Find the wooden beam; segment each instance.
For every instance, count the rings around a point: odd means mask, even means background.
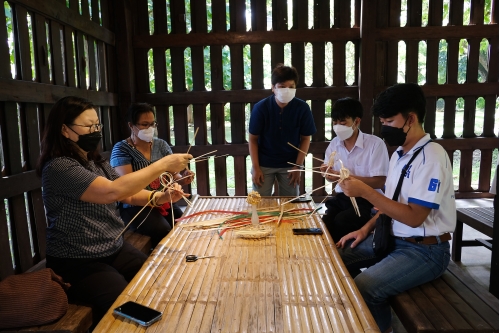
[[[426,97],[430,97],[434,96],[439,98],[444,97],[456,97],[475,96],[479,97],[489,95],[498,95],[498,91],[499,87],[497,82],[490,83],[483,83],[449,84],[426,84],[421,87]],[[385,86],[383,87],[375,87],[374,91],[375,95],[389,88]]]
[[[210,91],[190,91],[171,93],[170,92],[151,94],[136,94],[137,100],[142,100],[155,105],[159,105],[166,104],[170,105],[181,104],[189,104],[189,100],[195,100],[200,104],[237,102],[252,103],[257,102],[271,94],[269,89],[253,90]],[[490,83],[427,85],[422,86],[423,91],[427,97],[437,97],[458,96],[462,97],[467,96],[473,96],[498,95],[498,82]],[[297,88],[297,97],[304,100],[333,100],[344,97],[358,98],[358,86],[351,86],[348,87]],[[374,87],[374,97],[389,87]]]
[[[492,24],[490,25],[480,25],[476,26],[472,25],[466,26],[438,26],[416,27],[394,27],[377,29],[374,33],[377,40],[389,41],[392,40],[428,40],[457,38],[462,39],[499,37],[498,24]]]
[[[359,28],[341,28],[337,29],[317,29],[301,31],[299,30],[274,31],[225,32],[201,33],[178,34],[141,35],[134,36],[133,42],[134,48],[174,47],[190,47],[211,45],[260,44],[283,43],[314,42],[343,41],[356,40],[360,38]]]
[[[35,171],[29,171],[6,177],[0,177],[0,199],[4,199],[12,197],[23,194],[41,187],[41,179],[37,176]]]
[[[253,89],[251,90],[212,91],[189,91],[173,93],[137,94],[136,99],[156,105],[169,104],[167,105],[183,104],[187,105],[194,101],[198,104],[219,103],[252,103],[257,102],[273,94],[270,89],[265,89],[259,90]],[[323,100],[336,99],[344,97],[348,97],[357,98],[357,86],[350,87],[334,87],[312,88],[298,88],[296,96],[301,99],[306,100]]]
[[[63,4],[55,0],[10,0],[11,3],[17,4],[27,8],[29,11],[33,11],[41,14],[51,19],[72,27],[82,32],[106,43],[111,45],[115,45],[115,34],[111,31],[79,15],[78,11],[75,11],[68,8]]]
[[[117,95],[118,94],[100,91],[92,91],[70,87],[38,83],[34,82],[0,78],[0,100],[3,101],[19,102],[36,103],[54,103],[62,97],[71,95],[85,98],[91,101],[96,105],[113,106],[117,105]]]
[[[489,138],[481,137],[477,137],[475,138],[466,138],[444,139],[435,139],[434,142],[439,143],[446,150],[473,150],[478,149],[485,150],[498,148],[498,138],[494,137]],[[229,144],[207,145],[200,146],[194,145],[191,147],[190,152],[194,157],[211,151],[216,150],[218,151],[212,155],[221,155],[228,154],[232,156],[249,156],[248,143],[243,143],[239,144]],[[323,154],[331,141],[322,141],[320,142],[311,142],[308,152],[310,154]],[[177,145],[171,148],[174,153],[185,153],[189,146],[185,145],[180,146]]]

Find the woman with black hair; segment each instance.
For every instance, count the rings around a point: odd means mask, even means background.
[[[128,125],[131,131],[130,137],[116,143],[111,154],[110,163],[117,173],[123,176],[138,171],[167,156],[172,154],[172,150],[166,141],[158,138],[154,135],[157,125],[153,106],[146,103],[132,103],[128,111]],[[155,247],[171,230],[174,220],[182,216],[183,212],[174,202],[167,202],[162,206],[141,211],[141,206],[126,204],[120,205],[120,215],[127,225],[133,219],[131,226],[132,230],[151,237],[152,246]],[[185,168],[181,173],[171,172],[179,185],[187,185],[191,182],[195,174]],[[157,178],[145,188],[149,190],[162,190],[161,181]]]
[[[37,174],[42,177],[43,197],[47,219],[47,267],[51,268],[67,282],[71,284],[68,293],[69,297],[92,305],[95,324],[102,317],[138,271],[146,259],[145,255],[126,242],[119,236],[125,226],[121,219],[116,213],[116,201],[138,205],[147,205],[158,206],[168,201],[179,199],[184,195],[179,185],[174,189],[163,193],[143,190],[145,186],[166,170],[180,171],[184,169],[192,156],[187,154],[176,154],[166,157],[135,173],[121,177],[113,169],[99,154],[99,144],[102,137],[101,126],[95,107],[90,101],[77,97],[70,96],[59,99],[53,107],[48,117],[41,144],[41,154],[37,167]]]

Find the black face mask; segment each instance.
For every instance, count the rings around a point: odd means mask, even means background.
[[[405,126],[408,119],[408,117],[404,124],[402,128],[393,127],[385,125],[382,125],[381,130],[381,137],[386,141],[389,146],[401,146],[405,143],[407,135],[408,134],[404,132],[404,126]]]
[[[102,138],[102,134],[100,131],[96,131],[92,133],[81,135],[76,132],[68,126],[72,131],[79,135],[79,138],[77,142],[75,142],[81,149],[87,152],[89,152],[93,151],[97,149],[98,145]]]

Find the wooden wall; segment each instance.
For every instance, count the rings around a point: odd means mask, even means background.
[[[329,21],[330,1],[315,1],[313,21],[307,22],[307,1],[293,0],[292,29],[288,28],[287,0],[272,0],[272,31],[268,31],[265,1],[249,0],[252,12],[251,31],[247,31],[245,19],[246,0],[211,0],[212,28],[208,30],[206,1],[190,0],[192,30],[187,34],[185,18],[185,0],[153,0],[154,34],[149,34],[148,0],[10,0],[8,4],[12,15],[0,15],[0,161],[1,165],[0,196],[5,202],[0,208],[0,279],[13,273],[24,271],[45,257],[45,237],[46,222],[40,187],[41,183],[34,171],[40,148],[40,135],[50,108],[61,96],[74,95],[88,98],[97,105],[104,128],[103,150],[110,152],[113,144],[129,135],[123,116],[131,101],[146,101],[156,106],[160,137],[170,141],[170,128],[175,127],[175,152],[185,152],[190,144],[194,144],[190,151],[195,156],[217,149],[217,154],[228,154],[234,158],[236,195],[246,195],[248,171],[245,166],[248,153],[244,110],[247,104],[252,105],[272,93],[264,87],[263,79],[272,68],[263,69],[263,45],[270,44],[272,65],[284,61],[285,43],[291,43],[291,58],[300,75],[297,97],[310,101],[318,131],[313,137],[310,152],[321,159],[328,144],[325,135],[325,103],[348,96],[360,99],[365,109],[362,131],[379,133],[378,120],[370,121],[370,107],[376,94],[397,81],[397,42],[403,39],[407,46],[406,82],[414,82],[416,75],[415,47],[421,39],[427,41],[426,83],[423,88],[429,100],[426,130],[433,135],[437,98],[445,99],[445,124],[443,138],[437,139],[451,155],[456,151],[461,151],[460,179],[457,197],[485,196],[489,187],[492,151],[499,146],[494,131],[494,115],[498,89],[498,0],[492,0],[493,8],[490,23],[482,23],[484,0],[473,1],[469,26],[461,23],[464,1],[450,0],[450,25],[442,26],[442,0],[430,0],[429,27],[419,26],[422,8],[421,1],[409,1],[407,27],[399,27],[400,0],[354,1],[354,26],[351,26],[351,1],[334,0],[335,18],[333,27]],[[215,181],[216,195],[228,194],[226,159],[215,159],[215,170],[210,170],[207,162],[197,163],[196,191],[200,194],[210,194],[210,181]],[[469,41],[466,83],[457,83],[457,42],[464,38]],[[489,40],[489,72],[486,82],[477,82],[479,42],[484,38]],[[443,85],[437,82],[437,45],[442,38],[448,42],[447,80]],[[345,48],[348,41],[354,43],[356,59],[354,84],[348,85],[345,79]],[[464,98],[466,113],[462,138],[454,137],[455,104],[458,97]],[[474,132],[475,100],[482,96],[486,103],[483,132],[478,138]],[[229,46],[231,58],[231,90],[224,89],[222,48]],[[325,75],[325,46],[328,41],[333,45],[333,83],[327,85]],[[481,150],[479,189],[474,191],[471,186],[473,151]],[[251,50],[251,88],[246,90],[243,78],[245,61],[242,55],[246,44]],[[188,92],[185,82],[184,51],[191,48],[193,89]],[[189,142],[186,106],[193,104],[194,127],[200,127],[195,142]],[[312,43],[312,85],[305,82],[306,43]],[[204,49],[210,45],[210,92],[204,86]],[[154,59],[155,93],[149,91],[148,52],[152,48]],[[231,119],[231,143],[225,140],[224,107],[229,104]],[[171,68],[172,86],[167,88],[166,69]],[[314,175],[313,188],[323,184],[323,178]],[[211,113],[210,132],[207,127],[207,105]],[[167,113],[172,106],[174,119],[171,124]],[[170,52],[171,64],[166,64],[165,50]],[[171,18],[171,32],[167,26],[167,16]],[[320,198],[326,193],[321,190],[314,194]],[[13,46],[13,62],[9,45]]]
[[[379,119],[373,120],[369,112],[374,98],[380,92],[397,82],[398,70],[398,41],[406,42],[406,72],[404,82],[418,82],[418,41],[427,41],[425,84],[423,88],[428,100],[425,128],[448,152],[452,160],[455,151],[460,151],[460,177],[457,198],[484,197],[489,188],[492,153],[499,143],[494,131],[495,104],[498,93],[498,0],[492,0],[492,13],[490,23],[484,24],[484,0],[471,1],[470,24],[463,26],[464,1],[449,1],[449,25],[443,26],[443,0],[429,0],[428,26],[422,26],[423,1],[408,1],[407,22],[405,27],[400,26],[401,0],[354,1],[354,26],[351,26],[351,14],[350,1],[333,0],[335,17],[334,25],[330,25],[330,1],[314,1],[314,22],[307,22],[307,1],[293,0],[292,29],[288,28],[287,1],[272,1],[272,32],[267,29],[265,1],[250,0],[252,14],[251,29],[247,32],[245,18],[246,0],[229,0],[229,30],[226,24],[226,0],[211,0],[213,22],[211,32],[207,28],[206,2],[202,0],[190,0],[192,30],[186,34],[185,0],[161,0],[153,0],[154,34],[150,34],[148,24],[148,0],[122,1],[124,7],[130,14],[133,33],[125,43],[133,49],[134,59],[130,59],[127,68],[135,68],[135,81],[127,72],[128,85],[136,88],[130,99],[156,105],[160,125],[159,136],[170,142],[170,128],[175,127],[175,152],[185,152],[190,144],[196,144],[190,150],[195,156],[217,149],[217,154],[234,155],[235,195],[246,195],[249,172],[246,168],[245,160],[249,153],[245,138],[244,103],[252,104],[270,95],[270,89],[264,89],[263,48],[265,44],[271,44],[271,63],[284,62],[284,44],[291,43],[292,63],[298,70],[300,78],[296,97],[311,101],[311,107],[318,131],[313,137],[309,152],[321,159],[328,144],[325,137],[325,103],[343,97],[359,98],[366,110],[361,129],[365,132],[379,134]],[[208,164],[197,163],[197,193],[209,196],[209,178],[215,179],[216,195],[227,195],[226,164],[225,158],[217,158],[215,162],[215,170],[208,170]],[[351,86],[347,84],[345,78],[345,48],[348,41],[354,43],[356,51],[356,80]],[[489,41],[489,70],[486,82],[478,83],[479,44],[484,37]],[[465,83],[458,83],[458,56],[460,39],[468,39],[467,79]],[[438,44],[443,39],[448,43],[447,78],[444,84],[438,83]],[[232,90],[225,90],[222,83],[222,60],[221,51],[224,46],[230,47]],[[478,138],[474,132],[475,102],[478,97],[485,98],[484,130]],[[243,48],[250,44],[252,89],[245,89],[243,82]],[[459,97],[464,98],[465,112],[462,138],[455,135],[455,103]],[[444,131],[442,138],[435,137],[436,101],[441,98],[445,100]],[[329,41],[333,46],[333,85],[327,85],[325,81],[325,46]],[[192,53],[193,89],[188,91],[185,84],[184,51],[188,47]],[[305,85],[305,43],[311,43],[313,48],[312,71],[312,85]],[[477,148],[481,151],[479,186],[475,191],[471,185],[473,153]],[[188,142],[186,107],[193,103],[194,127],[200,128],[194,143]],[[211,91],[206,91],[204,84],[203,49],[210,45]],[[153,94],[149,88],[147,51],[153,49],[156,90]],[[230,104],[232,143],[225,141],[223,104]],[[172,89],[167,90],[166,81],[165,49],[171,51]],[[313,189],[325,182],[320,174],[313,174]],[[210,108],[212,133],[207,132],[206,106]],[[173,107],[174,124],[169,123],[168,107]],[[313,194],[320,197],[326,194],[324,190],[318,190]],[[167,32],[167,15],[171,22],[171,32]],[[313,161],[317,167],[321,162]]]
[[[117,115],[116,108],[117,104],[115,62],[115,35],[113,31],[108,0],[81,0],[81,14],[79,1],[69,0],[69,8],[64,0],[13,0],[8,2],[10,9],[6,15],[0,15],[0,133],[2,157],[1,163],[0,198],[4,200],[0,206],[0,279],[15,272],[23,272],[45,257],[45,237],[46,219],[42,200],[41,183],[34,170],[40,153],[40,138],[44,124],[52,105],[60,98],[69,95],[80,96],[93,101],[98,107],[104,130],[103,150],[110,150],[113,144],[119,137],[119,131],[113,128],[118,121],[114,119]],[[9,43],[14,49],[14,58],[10,60]],[[91,13],[87,1],[91,1],[92,9]],[[12,62],[15,70],[11,70]]]

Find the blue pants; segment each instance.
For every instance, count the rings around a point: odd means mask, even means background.
[[[380,329],[382,333],[391,326],[391,313],[388,298],[437,278],[446,270],[450,259],[450,247],[448,241],[432,245],[420,245],[397,239],[395,241],[395,249],[385,258],[377,259],[372,248],[372,234],[354,248],[350,248],[350,242],[344,248],[338,250],[346,266],[353,276],[363,267],[369,267],[357,275],[354,280],[358,288]]]
[[[272,196],[272,188],[274,184],[275,178],[278,182],[279,186],[279,196],[292,196],[294,197],[299,195],[299,186],[294,186],[289,184],[290,180],[288,177],[289,175],[288,170],[291,168],[270,168],[261,166],[260,168],[264,176],[264,182],[260,187],[253,183],[253,190],[258,192],[262,196]],[[252,169],[252,175],[253,173],[253,167]]]

